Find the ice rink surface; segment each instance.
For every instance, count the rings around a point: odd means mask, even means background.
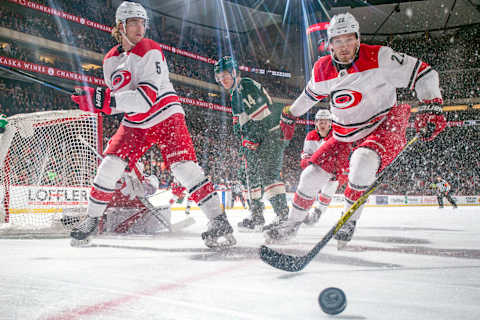
[[[440,210],[434,207],[416,207],[390,208],[368,207],[364,211],[353,240],[346,251],[337,251],[336,242],[332,240],[302,272],[292,273],[276,270],[262,262],[258,257],[258,248],[263,242],[263,235],[258,233],[236,233],[238,244],[235,248],[221,252],[207,250],[200,238],[200,233],[205,230],[206,219],[198,210],[190,213],[198,222],[179,233],[161,233],[154,237],[130,237],[104,236],[94,239],[91,248],[71,248],[68,239],[0,239],[1,260],[0,265],[0,319],[207,319],[369,319],[480,320],[480,207],[447,208]],[[340,209],[330,209],[315,227],[300,229],[298,237],[287,245],[275,246],[291,254],[305,254],[331,227],[339,217]],[[317,301],[320,291],[330,286],[339,287],[346,293],[348,304],[344,312],[336,316],[329,316],[321,311]],[[234,225],[246,216],[248,212],[228,211],[229,218]],[[175,211],[173,221],[184,219],[184,213]],[[273,213],[267,212],[267,220],[273,218]]]

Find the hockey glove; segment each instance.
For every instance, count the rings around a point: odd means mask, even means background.
[[[112,114],[112,109],[115,105],[115,100],[111,98],[111,89],[99,86],[98,86],[94,88],[90,87],[75,87],[76,93],[70,97],[74,102],[78,104],[81,110],[96,113]]]
[[[301,158],[300,165],[303,170],[304,169],[310,164],[311,155],[307,153],[303,153],[301,154]]]
[[[443,131],[446,126],[446,121],[445,117],[442,113],[442,108],[440,104],[434,103],[433,104],[423,105],[419,106],[414,125],[416,130],[420,135],[422,140],[426,141],[430,141],[434,139],[439,133]]]
[[[239,122],[239,117],[237,116],[235,116],[232,118],[233,122],[233,131],[234,135],[240,138],[241,138],[242,134],[241,132],[241,128]]]
[[[252,140],[254,139],[243,138],[242,141],[242,146],[250,150],[256,150],[260,144],[260,143],[253,141]]]
[[[8,120],[6,115],[2,114],[0,114],[0,134],[5,132],[6,128],[7,123],[8,125]]]
[[[295,125],[296,117],[291,114],[289,108],[290,110],[290,106],[285,106],[280,117],[280,127],[282,131],[283,135],[283,136],[282,140],[289,141],[293,138],[293,136],[295,129]]]

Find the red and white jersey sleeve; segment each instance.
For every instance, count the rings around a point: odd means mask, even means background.
[[[439,87],[438,74],[427,64],[415,58],[395,52],[387,47],[361,44],[357,58],[348,69],[338,70],[332,60],[331,55],[320,58],[315,64],[312,72],[312,76],[301,96],[296,100],[290,109],[293,115],[298,116],[304,113],[320,100],[327,96],[330,96],[330,110],[332,114],[332,128],[335,139],[345,142],[353,142],[369,135],[386,119],[388,113],[397,103],[396,88],[409,88],[416,91],[419,99],[425,102],[442,101]]]
[[[379,53],[379,59],[380,69],[389,70],[389,75],[386,79],[396,88],[407,88],[411,90],[415,90],[417,98],[421,101],[427,103],[435,102],[442,103],[442,98],[439,85],[439,77],[437,72],[426,63],[416,58],[407,55],[403,53],[394,52],[390,47],[381,47]]]
[[[115,98],[117,111],[126,112],[122,124],[126,126],[140,128],[150,128],[176,113],[184,113],[178,97],[169,79],[169,73],[167,63],[160,47],[155,41],[143,38],[134,48],[127,52],[120,52],[119,46],[113,47],[105,57],[103,65],[105,82],[112,91]]]

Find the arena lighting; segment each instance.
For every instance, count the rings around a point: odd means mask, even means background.
[[[82,68],[85,70],[92,70],[90,69],[96,70],[102,68],[101,66],[95,64],[89,63],[84,63],[86,64],[82,64]]]
[[[50,56],[40,55],[39,57],[41,61],[42,61],[46,63],[54,63],[55,59],[55,57]]]

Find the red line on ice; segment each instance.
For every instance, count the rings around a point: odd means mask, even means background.
[[[151,288],[143,292],[139,292],[138,294],[131,294],[108,301],[95,304],[90,306],[86,306],[62,312],[58,314],[47,317],[46,320],[72,320],[81,316],[91,315],[101,313],[113,308],[132,301],[136,299],[140,299],[146,296],[152,296],[159,292],[164,291],[171,290],[188,285],[190,283],[205,279],[240,268],[247,263],[242,264],[235,264],[235,265],[194,276],[189,277],[180,280],[176,283],[166,284]]]

